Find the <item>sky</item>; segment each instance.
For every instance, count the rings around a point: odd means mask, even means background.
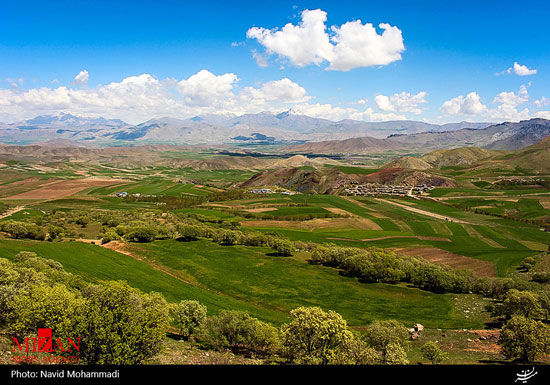
[[[517,121],[537,117],[550,119],[550,35],[547,30],[550,3],[543,1],[283,1],[100,1],[22,1],[0,0],[0,122],[10,123],[44,114],[71,113],[76,115],[118,118],[134,124],[158,117],[188,118],[200,114],[237,114],[293,110],[297,113],[331,120],[352,119],[370,121],[381,121],[406,119],[438,123],[464,121]]]

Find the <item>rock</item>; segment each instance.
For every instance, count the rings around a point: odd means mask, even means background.
[[[419,332],[423,331],[424,327],[424,326],[418,323],[414,325],[414,327],[415,331]]]

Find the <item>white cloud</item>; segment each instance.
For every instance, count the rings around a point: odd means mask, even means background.
[[[269,54],[275,54],[287,58],[296,66],[301,67],[312,64],[319,65],[325,61],[329,63],[328,70],[347,71],[354,68],[381,65],[385,65],[401,59],[401,53],[405,50],[401,32],[398,28],[382,22],[379,27],[383,32],[379,34],[371,23],[362,24],[361,20],[347,22],[339,27],[333,26],[329,29],[333,35],[329,36],[326,25],[327,13],[319,9],[314,10],[304,10],[301,15],[303,19],[296,25],[289,23],[280,29],[271,30],[260,27],[250,28],[247,32],[247,38],[255,39],[264,46]]]
[[[546,96],[542,96],[541,99],[535,100],[534,104],[539,108],[548,105],[550,105],[550,99],[545,97]]]
[[[314,63],[319,64],[325,60],[330,60],[333,56],[333,47],[326,32],[326,12],[316,8],[316,10],[304,10],[302,13],[302,20],[297,26],[290,23],[286,24],[281,30],[272,31],[265,28],[254,27],[249,29],[246,34],[247,38],[252,38],[257,39],[266,48],[269,53],[275,53],[289,58],[293,64],[299,67]]]
[[[206,106],[218,104],[231,97],[234,84],[238,79],[237,75],[230,73],[217,76],[206,70],[202,70],[197,73],[177,83],[176,90],[183,96],[185,103],[191,106]]]
[[[444,102],[440,109],[443,114],[450,115],[477,115],[487,111],[487,107],[481,102],[480,97],[476,92],[471,92],[465,96],[459,94],[459,96]]]
[[[533,75],[537,73],[537,69],[529,69],[527,66],[518,64],[517,62],[514,62],[513,66],[507,70],[507,73],[513,73],[519,76],[524,76]]]
[[[268,66],[268,62],[266,57],[263,55],[262,55],[255,51],[253,51],[252,54],[256,62],[259,67],[266,67]]]
[[[149,74],[128,77],[119,82],[114,82],[94,88],[70,88],[63,86],[54,88],[44,87],[25,90],[17,89],[0,89],[0,116],[2,121],[15,121],[29,118],[42,114],[52,114],[63,112],[89,116],[103,116],[107,118],[119,118],[132,123],[139,123],[151,118],[167,116],[183,118],[205,113],[233,113],[240,114],[249,112],[272,111],[288,108],[293,104],[306,102],[311,98],[303,87],[287,78],[259,84],[258,88],[246,87],[238,92],[234,89],[238,80],[237,75],[230,73],[215,75],[205,69],[183,80],[171,79],[160,80]]]
[[[369,107],[363,111],[353,108],[346,108],[330,105],[332,104],[324,104],[316,103],[314,104],[302,104],[294,106],[293,109],[298,113],[313,117],[326,119],[336,121],[347,119],[370,121],[379,121],[404,120],[407,118],[402,115],[391,113],[375,113],[371,107]]]
[[[82,70],[76,75],[74,79],[74,83],[78,85],[86,85],[88,82],[89,78],[89,74],[87,70]]]
[[[528,92],[526,86],[522,85],[517,93],[513,92],[502,92],[495,96],[493,100],[493,104],[498,104],[497,108],[489,108],[482,103],[479,96],[476,92],[469,93],[466,97],[460,96],[444,102],[440,109],[443,114],[450,115],[464,115],[470,118],[475,117],[489,121],[517,121],[529,119],[531,116],[529,109],[525,108],[518,110],[518,106],[526,103],[529,98]]]
[[[550,111],[539,111],[534,114],[534,117],[538,118],[549,119],[550,121]]]
[[[517,94],[513,92],[501,92],[494,98],[493,103],[505,104],[506,105],[515,106],[523,104],[528,101],[529,98],[527,89],[525,85],[521,85],[519,90]]]
[[[371,23],[362,24],[360,20],[346,22],[339,28],[335,26],[330,28],[335,34],[331,40],[336,43],[334,47],[334,56],[330,62],[329,70],[334,70],[347,71],[354,68],[389,64],[395,61],[401,60],[401,52],[405,51],[401,30],[386,23],[379,24],[379,28],[384,31],[380,36]]]
[[[423,91],[413,95],[404,91],[403,92],[395,94],[391,96],[381,95],[382,94],[376,95],[374,100],[377,107],[382,111],[399,112],[409,112],[418,115],[422,113],[422,109],[418,105],[427,103],[425,97],[427,96],[427,92]]]

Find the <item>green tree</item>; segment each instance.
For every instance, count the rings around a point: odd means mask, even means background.
[[[283,347],[286,355],[292,362],[311,364],[328,364],[334,355],[354,338],[353,334],[348,328],[346,321],[337,313],[333,311],[324,312],[320,307],[301,307],[291,311],[291,322],[282,326]]]
[[[540,355],[550,353],[550,327],[540,321],[536,321],[522,316],[513,316],[502,329],[499,340],[503,352],[508,358],[512,358],[524,361],[533,361]]]
[[[508,290],[508,292],[502,306],[502,313],[508,317],[519,315],[526,317],[535,317],[540,315],[543,311],[538,298],[537,294],[529,291],[521,291],[514,289]]]
[[[394,347],[398,345],[404,348],[405,342],[409,337],[409,332],[401,323],[395,320],[376,320],[365,329],[363,338],[367,344],[382,353],[382,359],[384,362],[391,361],[390,356],[398,356],[400,352]]]
[[[437,343],[433,341],[427,341],[421,348],[421,352],[424,358],[428,360],[433,364],[437,364],[447,359],[448,359],[448,354],[442,351]]]
[[[169,322],[168,306],[163,297],[157,293],[144,294],[123,282],[111,281],[101,285],[89,287],[84,294],[86,302],[82,312],[80,313],[79,334],[82,338],[81,343],[81,357],[87,364],[140,364],[159,352],[161,344],[165,337]]]
[[[208,318],[201,329],[201,333],[199,339],[208,345],[216,349],[228,348],[237,351],[248,353],[258,353],[264,355],[271,354],[275,352],[279,349],[280,341],[278,330],[274,327],[250,316],[248,313],[242,311],[224,310],[219,313],[219,315]]]
[[[404,348],[401,344],[395,343],[391,343],[385,347],[384,354],[383,363],[391,365],[404,365],[409,363],[406,352]]]
[[[206,320],[207,310],[206,306],[202,305],[197,301],[191,300],[183,300],[172,309],[172,317],[176,326],[180,330],[180,334],[187,338],[196,333]]]
[[[39,285],[33,285],[11,299],[8,304],[9,310],[7,317],[7,323],[10,330],[14,335],[21,338],[35,335],[37,328],[51,328],[55,336],[59,338],[68,337],[75,337],[74,332],[78,325],[78,314],[81,313],[84,303],[83,299],[77,294],[68,290],[66,286],[59,284],[53,286]]]
[[[291,256],[292,254],[295,250],[293,243],[291,241],[284,239],[276,239],[278,238],[271,240],[271,246],[277,253],[278,254],[282,256]]]

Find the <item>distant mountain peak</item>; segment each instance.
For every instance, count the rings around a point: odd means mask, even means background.
[[[276,114],[276,117],[279,119],[283,119],[290,116],[298,116],[303,115],[294,110],[294,109],[291,108],[278,114]]]

